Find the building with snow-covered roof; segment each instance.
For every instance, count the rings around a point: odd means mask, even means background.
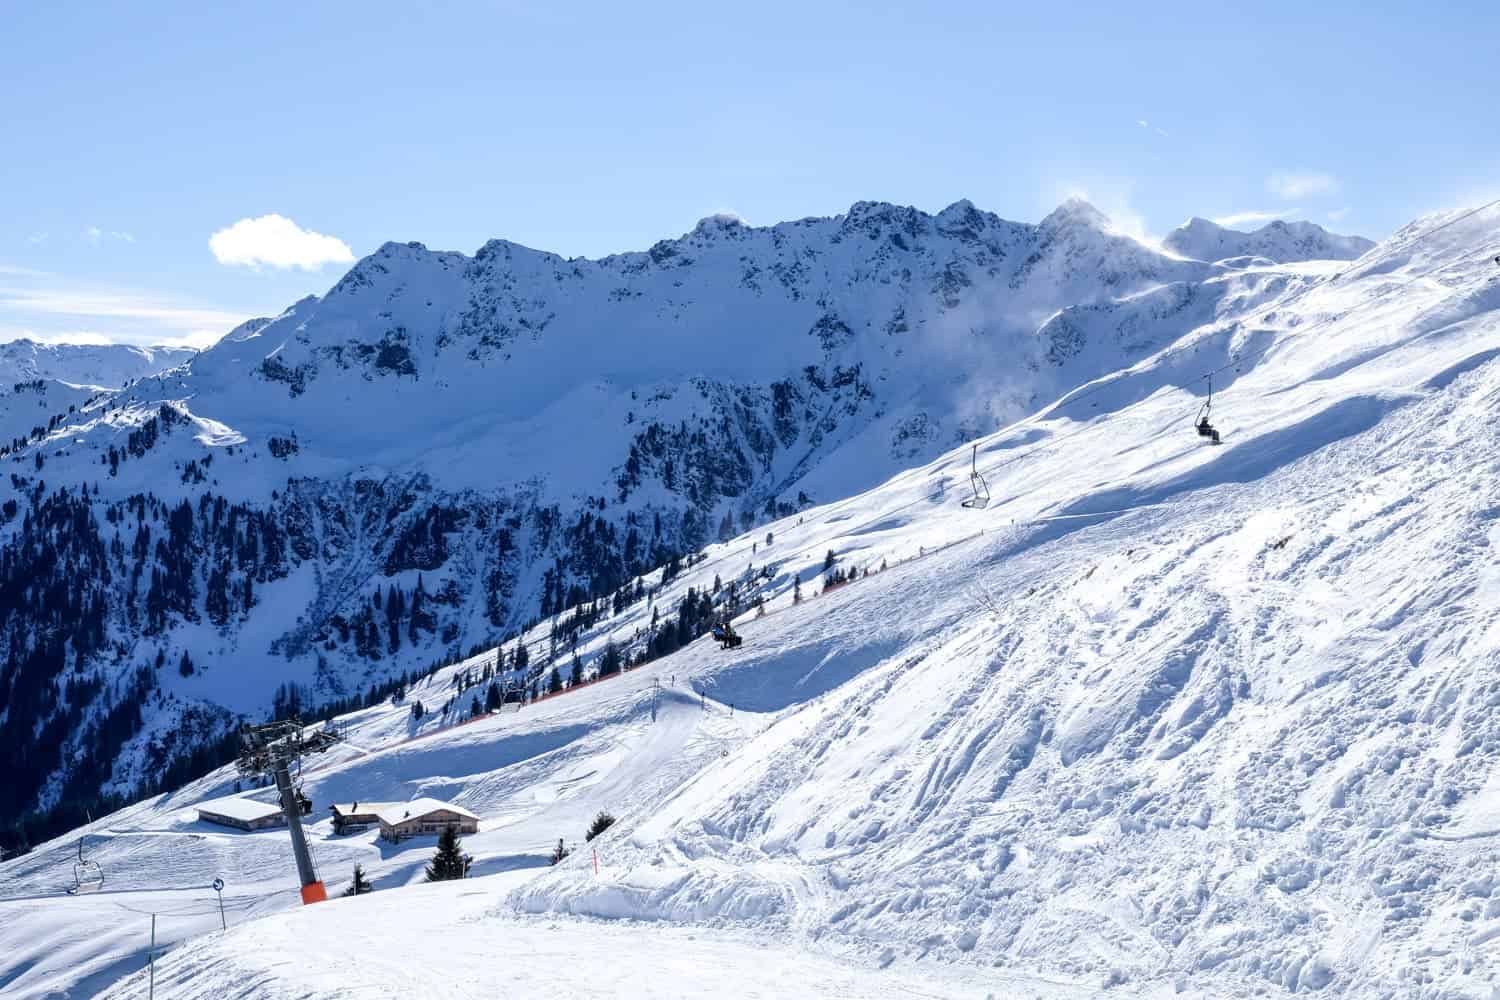
[[[382,838],[394,842],[414,836],[440,833],[451,827],[461,834],[475,833],[478,829],[478,816],[461,807],[430,798],[421,798],[410,802],[390,804],[377,812]]]
[[[235,797],[227,797],[201,803],[196,807],[200,820],[221,825],[247,830],[255,830],[284,825],[286,820],[279,804],[267,803]]]
[[[383,810],[406,805],[402,803],[386,802],[356,802],[350,803],[336,803],[330,806],[335,833],[342,834],[358,832],[377,825],[379,821],[379,813]]]

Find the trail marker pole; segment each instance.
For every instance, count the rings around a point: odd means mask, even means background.
[[[212,887],[218,895],[218,900],[221,917],[221,930],[227,930],[227,923],[226,921],[222,896],[222,892],[224,885],[222,878],[216,877],[212,883]]]
[[[156,916],[153,912],[151,916],[151,928],[150,947],[148,952],[149,984],[149,997],[154,998],[154,960],[155,944]]]
[[[594,849],[592,853],[593,857],[593,863],[594,873],[597,877],[599,869],[597,853],[597,849]]]

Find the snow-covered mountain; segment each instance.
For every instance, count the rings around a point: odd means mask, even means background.
[[[610,601],[644,572],[768,519],[853,492],[1023,415],[1080,381],[1143,357],[1181,332],[1172,323],[1081,337],[1048,321],[1062,310],[1183,293],[1211,312],[1225,269],[1164,254],[1116,232],[1092,206],[1072,200],[1035,225],[1007,222],[961,201],[938,213],[863,201],[842,215],[754,228],[717,216],[645,252],[576,261],[494,240],[472,257],[392,242],[356,265],[324,296],[305,299],[274,320],[245,325],[182,366],[33,425],[36,431],[0,450],[13,474],[0,488],[0,585],[26,597],[4,623],[7,683],[21,692],[0,717],[0,744],[27,761],[0,813],[79,800],[95,788],[129,791],[224,731],[236,713],[263,713],[277,687],[295,684],[312,703],[341,699],[590,600]],[[150,677],[169,698],[136,722],[133,709]],[[36,725],[60,727],[40,748],[30,742]],[[38,552],[55,558],[40,577],[28,567]]]
[[[6,383],[37,379],[54,380],[96,388],[119,388],[127,382],[160,372],[184,363],[197,353],[195,349],[169,346],[143,347],[127,345],[41,344],[27,338],[0,343],[0,380]],[[242,326],[241,330],[256,324],[264,325],[268,320],[258,320]]]
[[[80,406],[103,390],[118,389],[127,383],[182,364],[198,353],[193,349],[163,346],[146,348],[124,345],[43,344],[25,338],[0,344],[0,443],[10,443],[72,407]]]
[[[1376,245],[1371,241],[1359,236],[1348,236],[1331,233],[1314,223],[1303,221],[1288,222],[1276,220],[1248,233],[1224,227],[1203,218],[1194,217],[1164,237],[1163,245],[1182,256],[1205,261],[1219,261],[1242,257],[1263,258],[1282,263],[1316,260],[1355,260]]]
[[[156,990],[173,999],[222,996],[250,983],[262,996],[419,994],[437,951],[446,973],[500,990],[519,981],[561,995],[607,994],[668,968],[676,992],[707,996],[820,992],[876,996],[1191,996],[1490,997],[1499,986],[1500,890],[1493,875],[1500,832],[1500,586],[1493,553],[1500,543],[1500,297],[1489,212],[1420,220],[1354,264],[1314,263],[1214,272],[1188,297],[1149,292],[1070,312],[1084,366],[1096,336],[1137,337],[1148,323],[1181,333],[1136,361],[1071,388],[1043,410],[975,442],[992,503],[968,509],[970,452],[962,445],[851,498],[794,512],[704,550],[702,560],[659,571],[564,641],[558,667],[585,680],[621,652],[662,654],[631,671],[510,711],[466,721],[498,658],[488,649],[341,718],[345,743],[302,773],[313,801],[448,799],[480,815],[473,880],[416,889],[432,838],[391,845],[313,824],[314,854],[335,893],[356,861],[375,879],[377,894],[294,911],[296,878],[282,831],[240,835],[195,822],[192,805],[232,790],[229,768],[81,829],[116,895],[64,899],[78,833],[0,867],[0,981],[20,997],[64,990],[139,995],[150,912],[168,953],[155,967]],[[744,646],[726,651],[685,628],[737,605]],[[550,957],[521,971],[496,966],[495,939]],[[166,669],[144,703],[149,717],[181,696]],[[1211,383],[1218,448],[1192,430]],[[599,808],[620,820],[586,848],[581,831]],[[522,638],[544,660],[553,623],[541,622]],[[225,875],[228,934],[206,883]],[[543,861],[559,837],[576,847],[556,868]],[[589,962],[602,941],[621,942],[623,958]],[[632,917],[630,948],[606,921]],[[516,675],[513,640],[496,677]]]

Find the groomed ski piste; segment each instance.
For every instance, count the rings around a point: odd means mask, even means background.
[[[372,832],[337,837],[324,817],[310,827],[314,859],[335,898],[360,862],[376,892],[301,908],[286,830],[241,833],[197,822],[194,805],[233,791],[232,769],[115,814],[0,866],[0,991],[7,996],[140,996],[152,979],[157,997],[618,996],[1244,997],[1309,992],[1352,997],[1500,997],[1500,560],[1500,209],[1422,219],[1355,262],[1245,268],[1219,315],[1153,358],[1077,389],[1034,417],[977,443],[991,504],[968,510],[970,446],[867,492],[709,548],[703,561],[586,635],[577,650],[585,664],[675,610],[684,594],[770,566],[764,616],[741,614],[742,647],[723,651],[709,637],[627,673],[457,727],[410,717],[409,701],[442,704],[458,673],[494,660],[491,651],[412,686],[405,699],[337,719],[345,743],[305,765],[301,783],[323,817],[329,802],[446,799],[481,816],[469,880],[421,886],[434,837],[385,844]],[[80,836],[106,876],[99,892],[67,896]],[[1193,431],[1211,375],[1216,447]],[[856,580],[819,594],[827,552]],[[582,832],[599,809],[619,821],[587,846]],[[560,837],[575,851],[555,867],[547,856]],[[224,878],[224,932],[211,880]],[[159,956],[147,970],[151,913]]]

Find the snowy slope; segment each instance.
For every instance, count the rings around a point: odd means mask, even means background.
[[[0,443],[8,443],[40,426],[45,427],[54,415],[65,415],[70,407],[81,406],[104,389],[119,389],[127,383],[185,363],[198,352],[191,349],[160,346],[147,348],[124,345],[41,344],[24,338],[0,344]]]
[[[754,956],[796,955],[858,996],[900,991],[918,977],[934,995],[971,995],[972,976],[1000,994],[1253,996],[1316,991],[1343,997],[1490,997],[1500,981],[1488,944],[1499,937],[1500,757],[1500,590],[1496,580],[1500,303],[1494,209],[1449,225],[1422,219],[1351,267],[1225,275],[1223,289],[1169,349],[1073,391],[1032,419],[982,439],[978,454],[995,502],[982,512],[963,509],[969,454],[961,448],[849,500],[793,515],[706,551],[707,559],[584,634],[577,650],[590,668],[610,640],[625,643],[717,576],[759,589],[768,613],[741,615],[742,648],[724,653],[706,639],[627,674],[452,729],[435,713],[414,722],[407,703],[372,707],[343,720],[348,743],[303,777],[315,802],[447,797],[482,816],[481,833],[465,840],[484,879],[408,893],[432,842],[389,847],[315,826],[315,851],[333,890],[356,859],[377,879],[377,896],[281,916],[169,953],[157,971],[176,997],[218,996],[233,981],[279,996],[326,989],[371,996],[453,941],[452,972],[482,981],[475,943],[486,933],[540,943],[541,928],[571,938],[553,953],[582,967],[603,930],[588,921],[628,918],[643,951],[665,964],[678,924],[766,995],[784,995]],[[223,773],[93,824],[89,848],[121,895],[59,900],[77,838],[68,837],[0,866],[0,895],[44,897],[0,903],[0,982],[23,997],[140,968],[141,926],[111,934],[123,905],[168,908],[160,886],[183,886],[171,941],[215,927],[206,880],[225,871],[245,915],[295,905],[284,833],[244,835],[195,826],[189,806],[230,790]],[[372,967],[339,959],[337,984],[317,971],[335,924],[385,957]],[[558,836],[573,842],[601,807],[621,818],[600,840],[555,868],[536,867]],[[454,678],[493,658],[488,653],[415,684],[406,696],[433,705],[455,695]],[[1211,371],[1218,449],[1191,432]],[[843,567],[877,572],[819,596],[827,551]],[[608,996],[622,981],[571,968],[561,982]],[[410,936],[387,931],[403,903],[421,912]],[[270,966],[260,947],[286,948],[286,966]],[[526,638],[545,648],[546,623]]]
[[[0,672],[19,693],[0,715],[0,752],[25,757],[13,800],[0,791],[0,820],[102,791],[127,795],[223,734],[237,714],[263,714],[277,690],[294,685],[307,704],[343,699],[592,599],[607,601],[668,560],[813,504],[849,495],[1021,416],[1076,384],[1155,352],[1204,314],[1082,342],[1047,325],[1061,311],[1200,286],[1209,313],[1229,271],[1147,247],[1115,231],[1092,206],[1072,200],[1035,225],[1007,222],[961,201],[938,213],[863,201],[841,215],[756,228],[717,216],[644,252],[572,261],[496,239],[471,257],[392,242],[356,265],[328,293],[236,330],[186,365],[55,413],[23,441],[0,447],[12,475],[0,481],[1,591],[18,594],[19,613],[0,623]],[[33,729],[51,723],[64,731],[32,751]],[[41,580],[20,568],[52,548]],[[83,622],[83,640],[66,647],[60,637]]]
[[[1163,243],[1165,247],[1186,257],[1207,261],[1221,261],[1233,258],[1264,258],[1281,263],[1315,260],[1355,260],[1376,245],[1364,237],[1333,234],[1312,222],[1275,220],[1253,231],[1245,232],[1224,227],[1203,218],[1194,217],[1165,236]]]
[[[121,345],[44,344],[25,339],[0,343],[0,380],[7,383],[32,379],[47,379],[103,388],[119,388],[127,383],[187,362],[198,352],[194,349],[168,346],[146,347]],[[243,324],[240,331],[257,323],[264,326],[266,319]]]

